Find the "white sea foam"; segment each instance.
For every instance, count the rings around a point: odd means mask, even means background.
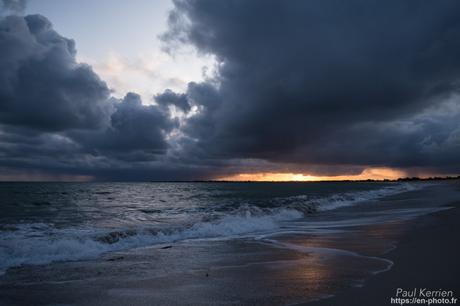
[[[272,214],[259,216],[255,216],[248,211],[243,215],[230,215],[213,222],[201,222],[184,229],[155,230],[144,228],[136,230],[130,229],[110,232],[99,229],[72,228],[68,229],[57,229],[45,224],[29,224],[16,226],[16,230],[1,232],[0,237],[0,270],[4,270],[10,267],[25,264],[43,264],[56,261],[81,260],[95,258],[104,253],[163,243],[168,243],[187,239],[229,237],[250,233],[274,230],[279,226],[278,222],[300,218],[304,215],[297,210],[278,209]]]
[[[4,271],[10,267],[26,264],[44,264],[57,261],[82,260],[96,258],[104,253],[163,243],[169,243],[182,240],[204,238],[227,238],[244,235],[276,232],[282,225],[295,220],[301,221],[305,213],[309,213],[313,210],[323,211],[351,205],[418,188],[410,184],[401,184],[376,190],[345,193],[317,199],[311,199],[301,196],[288,198],[288,206],[272,208],[262,208],[246,205],[225,214],[220,213],[212,221],[200,222],[187,226],[166,229],[157,228],[153,229],[143,225],[135,229],[122,229],[115,231],[97,228],[71,228],[61,229],[45,224],[32,224],[12,225],[6,230],[0,231],[0,271]]]
[[[297,196],[298,201],[297,205],[307,205],[307,208],[311,206],[317,211],[325,211],[332,210],[343,207],[352,206],[360,203],[374,200],[408,191],[417,190],[427,185],[404,183],[402,184],[394,185],[377,189],[365,191],[359,191],[335,194],[331,196],[316,199],[312,199],[307,196]],[[293,204],[295,207],[296,203]]]

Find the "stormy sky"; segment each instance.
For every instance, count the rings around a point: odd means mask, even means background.
[[[239,0],[225,1],[203,0],[178,0],[163,6],[165,20],[159,35],[148,36],[136,35],[144,31],[156,33],[153,29],[127,26],[135,38],[154,42],[159,52],[171,62],[193,49],[195,60],[176,60],[180,65],[176,76],[168,75],[176,69],[154,66],[137,93],[135,79],[127,68],[115,70],[118,83],[112,81],[113,74],[105,74],[100,61],[85,62],[78,54],[78,41],[63,35],[45,15],[29,13],[27,7],[39,5],[39,1],[1,0],[0,9],[0,179],[125,180],[181,180],[221,178],[243,173],[294,173],[319,176],[358,175],[367,169],[377,168],[394,169],[407,175],[460,174],[460,2],[453,0],[431,1],[345,1],[333,0],[303,1]],[[92,43],[101,48],[108,39],[104,32],[89,28],[82,13],[79,20],[81,27],[95,35],[102,34]],[[107,22],[101,14],[100,24],[109,28],[113,23],[130,24],[130,19]],[[136,65],[137,72],[159,59],[155,57]],[[196,66],[208,64],[212,58],[212,65],[196,74]],[[126,41],[124,47],[135,46],[136,42]],[[69,11],[78,17],[78,9]],[[146,90],[151,82],[152,91]]]

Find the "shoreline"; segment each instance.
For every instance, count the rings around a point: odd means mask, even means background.
[[[459,229],[460,206],[458,185],[433,185],[431,187],[383,197],[377,205],[359,205],[315,215],[302,222],[303,226],[312,226],[313,231],[303,227],[300,233],[288,231],[276,236],[229,239],[194,239],[107,253],[97,259],[55,262],[43,265],[26,265],[11,269],[0,278],[0,305],[147,305],[305,305],[339,305],[343,306],[376,305],[390,305],[390,298],[394,297],[398,287],[408,291],[418,288],[453,290],[455,298],[458,293],[456,277],[460,252],[455,243]]]
[[[393,266],[389,270],[375,275],[366,280],[362,286],[347,289],[336,293],[331,297],[295,305],[321,306],[374,305],[392,305],[390,299],[396,296],[397,289],[410,290],[425,288],[429,290],[452,290],[455,298],[460,297],[460,282],[457,274],[460,270],[460,247],[457,241],[460,230],[460,201],[447,206],[453,208],[419,217],[408,224],[408,230],[402,239],[398,242],[396,247],[381,257],[393,261]]]

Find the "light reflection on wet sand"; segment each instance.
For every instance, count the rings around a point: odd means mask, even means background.
[[[286,230],[288,234],[224,240],[192,240],[107,254],[98,260],[56,263],[40,266],[25,266],[11,269],[0,278],[0,305],[45,305],[56,304],[89,305],[282,305],[300,303],[328,296],[346,288],[360,285],[374,273],[387,269],[391,263],[384,259],[385,255],[405,233],[412,223],[407,220],[416,216],[415,212],[425,214],[431,211],[413,210],[409,218],[396,218],[387,212],[394,208],[401,209],[403,204],[399,199],[397,206],[390,201],[379,203],[385,217],[372,224],[367,218],[372,212],[363,207],[336,212],[332,216],[322,216],[307,221],[304,234],[294,234],[291,227]],[[407,202],[407,207],[433,205],[433,199],[428,197],[423,203],[416,193],[417,198]],[[348,222],[345,226],[327,228],[327,224],[335,225],[337,220],[359,220],[358,216],[365,217],[367,222]],[[319,232],[310,230],[312,224],[320,224]],[[437,205],[443,204],[438,197]],[[451,201],[446,197],[443,202]],[[437,194],[431,191],[432,197]]]
[[[167,305],[190,304],[250,304],[273,305],[297,303],[325,297],[350,286],[358,286],[374,272],[388,268],[388,261],[366,256],[380,256],[400,234],[404,226],[398,223],[391,223],[359,227],[339,234],[323,235],[290,235],[276,238],[276,243],[268,240],[191,241],[178,244],[167,250],[156,247],[140,249],[108,255],[102,260],[85,262],[57,263],[40,267],[25,267],[12,270],[3,278],[0,292],[17,296],[27,292],[25,302],[29,297],[44,304],[57,301],[79,305],[108,305],[141,304],[146,301]],[[53,295],[44,294],[53,291]]]

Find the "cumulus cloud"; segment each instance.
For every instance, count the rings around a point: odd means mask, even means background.
[[[143,168],[139,164],[154,161],[166,153],[168,146],[166,139],[168,133],[175,127],[176,123],[163,108],[156,105],[143,105],[139,95],[130,92],[124,99],[119,100],[110,96],[110,90],[89,65],[78,63],[76,58],[75,42],[58,34],[47,19],[40,15],[31,15],[25,16],[11,15],[0,19],[0,165],[3,169],[4,177],[11,177],[6,169],[15,175],[21,172],[28,173],[37,173],[38,177],[45,177],[47,172],[58,178],[62,175],[74,175],[78,177],[98,177],[98,172],[108,168],[115,169]]]
[[[69,177],[126,180],[175,179],[202,179],[226,176],[243,172],[286,172],[325,175],[358,174],[368,167],[395,167],[413,172],[446,173],[460,172],[460,57],[460,4],[456,1],[313,1],[248,1],[176,0],[169,19],[169,30],[162,37],[169,52],[185,44],[217,60],[215,72],[204,81],[190,82],[183,93],[165,89],[154,96],[152,105],[143,104],[138,94],[128,93],[122,100],[111,96],[111,91],[90,66],[76,62],[75,42],[58,34],[46,18],[39,15],[21,16],[17,14],[0,18],[0,167],[5,178],[34,172],[36,177]],[[4,1],[1,6],[20,13],[22,1]]]
[[[223,2],[203,0],[177,0],[169,19],[170,29],[163,37],[168,45],[192,44],[202,53],[215,55],[219,62],[214,93],[201,97],[202,101],[212,100],[215,108],[211,110],[205,107],[203,112],[190,120],[184,130],[214,158],[260,159],[281,164],[316,165],[370,165],[407,167],[428,165],[452,172],[460,171],[460,152],[453,145],[441,153],[429,153],[426,149],[426,139],[437,139],[443,143],[454,138],[459,123],[448,124],[444,118],[437,124],[429,124],[433,118],[429,112],[422,120],[420,114],[436,105],[442,108],[446,101],[459,105],[460,60],[457,55],[460,50],[460,7],[457,1],[430,2],[334,1],[241,1]],[[185,94],[189,97],[196,86],[192,86]],[[414,126],[413,130],[406,130],[406,126]],[[211,86],[204,82],[200,87]]]
[[[88,151],[96,155],[100,155],[115,156],[122,159],[139,159],[146,160],[155,159],[156,155],[165,153],[167,149],[167,144],[165,140],[165,135],[174,128],[175,122],[170,119],[165,112],[155,105],[143,105],[140,96],[134,93],[129,93],[120,101],[114,100],[113,105],[115,110],[110,117],[110,123],[108,127],[104,129],[93,131],[79,131],[72,133],[73,137],[79,141]],[[128,154],[134,152],[134,158]]]
[[[186,95],[184,94],[180,94],[176,93],[169,89],[166,89],[164,92],[155,96],[155,100],[160,106],[165,107],[170,106],[168,105],[173,105],[184,112],[189,112],[191,108]]]
[[[88,65],[75,63],[75,45],[74,41],[61,36],[53,30],[51,23],[44,17],[40,15],[30,15],[25,17],[17,16],[8,16],[0,20],[0,43],[2,47],[0,51],[0,121],[5,124],[25,126],[39,130],[49,130],[60,131],[71,128],[80,128],[85,129],[98,127],[107,123],[111,111],[110,105],[107,101],[110,92],[106,85],[92,70]]]

